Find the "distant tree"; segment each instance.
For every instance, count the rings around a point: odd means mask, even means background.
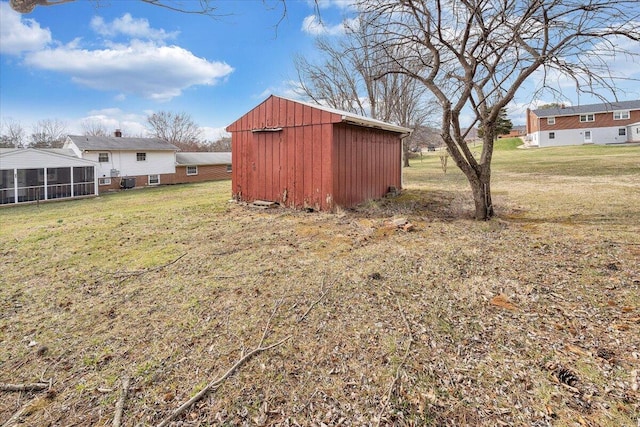
[[[11,119],[8,119],[3,121],[0,134],[0,148],[23,148],[25,145],[26,134],[25,130],[20,123]]]
[[[154,114],[147,117],[147,122],[149,126],[149,133],[153,136],[164,140],[178,147],[183,151],[193,151],[199,147],[201,143],[201,128],[194,122],[189,114],[184,112],[176,113],[162,111]]]
[[[512,122],[507,116],[507,108],[502,108],[499,113],[498,117],[496,118],[495,127],[493,138],[494,141],[499,135],[503,135],[507,134],[512,130],[513,126]],[[478,135],[480,138],[484,138],[484,129],[481,125],[478,130]]]
[[[103,136],[101,137],[109,136],[109,132],[103,123],[97,120],[84,120],[81,124],[83,131],[83,135],[88,136]]]
[[[548,103],[550,104],[545,104],[538,107],[538,109],[549,109],[564,108],[564,104],[554,103]]]
[[[217,152],[232,152],[232,141],[230,137],[221,137],[220,139],[207,143],[208,151]]]
[[[61,148],[63,145],[66,138],[67,131],[67,127],[65,123],[56,119],[46,119],[38,121],[36,125],[33,126],[31,135],[30,136],[30,140],[29,147],[34,148]]]

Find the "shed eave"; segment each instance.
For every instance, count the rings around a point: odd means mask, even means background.
[[[409,135],[412,131],[411,129],[402,127],[379,121],[367,120],[350,116],[343,115],[341,118],[342,122],[361,126],[379,129],[394,132],[401,134],[405,136]]]

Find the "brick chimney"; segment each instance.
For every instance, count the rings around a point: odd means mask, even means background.
[[[117,137],[122,137],[122,133],[120,129],[116,129],[114,133],[114,136]]]

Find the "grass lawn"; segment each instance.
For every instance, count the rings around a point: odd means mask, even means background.
[[[253,349],[287,340],[252,357],[217,387],[177,418],[179,425],[266,425],[581,426],[637,426],[640,412],[640,146],[586,146],[524,150],[513,141],[500,141],[494,156],[492,189],[497,218],[487,222],[472,221],[473,205],[466,178],[450,164],[446,174],[441,170],[439,153],[429,153],[404,170],[405,190],[397,198],[371,202],[336,214],[299,212],[283,209],[258,210],[229,202],[230,181],[132,190],[90,199],[0,208],[0,384],[52,383],[49,390],[31,392],[0,391],[0,425],[59,426],[111,425],[125,378],[130,378],[122,425],[156,425]],[[408,232],[389,226],[390,219],[406,218],[415,228]]]

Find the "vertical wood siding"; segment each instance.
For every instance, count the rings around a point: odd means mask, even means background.
[[[390,186],[401,189],[401,146],[399,136],[392,133],[374,129],[344,125],[334,125],[334,145],[333,149],[334,161],[333,173],[335,177],[333,196],[336,204],[342,206],[352,206],[367,200],[380,198],[386,194]]]

